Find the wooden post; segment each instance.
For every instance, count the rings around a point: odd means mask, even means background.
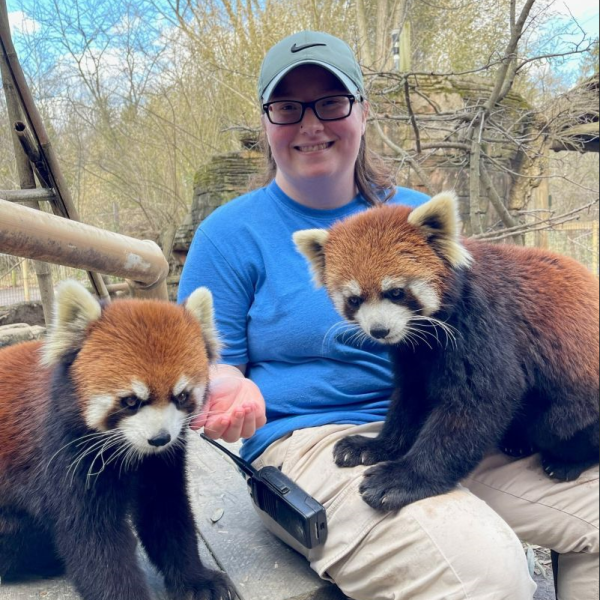
[[[400,72],[407,73],[411,71],[412,58],[411,51],[411,22],[406,18],[402,31],[400,32],[399,43],[399,68]]]
[[[594,221],[592,227],[592,268],[593,272],[597,275],[599,274],[599,250],[600,252],[599,243],[599,228],[600,226],[598,221]]]
[[[22,278],[23,280],[24,298],[26,302],[30,301],[29,277],[28,259],[24,259],[21,264]]]
[[[0,53],[0,73],[2,78],[4,93],[6,98],[9,120],[9,124],[11,131],[21,190],[32,190],[37,188],[32,166],[19,141],[13,125],[22,118],[16,91],[13,84],[3,51]],[[37,277],[46,325],[50,324],[52,316],[52,309],[54,301],[54,294],[52,276],[49,265],[40,261],[34,261],[34,267]],[[26,276],[27,269],[26,260],[23,264],[25,298],[27,302],[30,298],[29,289],[29,282]],[[21,203],[25,206],[39,210],[40,206],[38,200],[28,200]],[[5,17],[4,11],[0,11],[0,19]]]
[[[169,271],[169,265],[158,245],[152,241],[135,239],[58,216],[35,210],[0,199],[0,252],[86,270],[90,272],[103,273],[132,280],[133,296],[167,299],[166,277]]]

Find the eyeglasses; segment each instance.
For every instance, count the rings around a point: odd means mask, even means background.
[[[333,121],[345,119],[351,114],[353,105],[358,99],[353,95],[333,95],[320,98],[312,102],[290,101],[286,100],[282,101],[274,101],[263,104],[263,110],[272,124],[281,125],[287,125],[296,124],[302,121],[307,108],[311,108],[319,120],[324,121]]]

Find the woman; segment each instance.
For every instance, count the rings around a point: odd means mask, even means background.
[[[597,471],[574,484],[552,483],[531,460],[514,461],[499,455],[490,456],[466,482],[452,493],[410,505],[397,513],[376,513],[361,500],[358,489],[365,466],[341,470],[333,464],[332,449],[338,440],[350,434],[377,435],[383,421],[391,389],[391,368],[384,348],[369,342],[359,342],[343,324],[323,290],[314,290],[303,258],[293,249],[292,234],[299,229],[328,227],[338,220],[383,201],[417,206],[427,198],[412,190],[391,188],[387,177],[371,162],[364,137],[368,109],[362,75],[351,49],[343,41],[323,33],[301,32],[278,43],[266,55],[259,78],[259,95],[263,109],[263,122],[274,179],[265,187],[245,195],[220,208],[202,223],[196,234],[180,281],[180,301],[202,284],[212,289],[219,329],[225,343],[221,364],[216,367],[206,414],[195,423],[211,437],[232,441],[245,437],[242,455],[259,467],[274,464],[328,508],[329,538],[324,546],[309,552],[299,547],[319,575],[335,582],[353,600],[450,600],[468,598],[496,600],[531,600],[536,586],[529,578],[521,545],[508,524],[525,540],[561,551],[559,591],[561,600],[590,600],[598,597]]]

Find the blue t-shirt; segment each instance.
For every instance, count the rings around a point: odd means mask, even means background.
[[[391,366],[385,346],[368,341],[357,341],[357,337],[335,310],[324,289],[315,289],[306,260],[296,250],[292,240],[294,231],[312,228],[329,228],[334,222],[370,207],[360,195],[341,208],[324,210],[309,208],[294,201],[274,183],[242,196],[215,210],[198,228],[185,263],[179,287],[178,301],[183,301],[199,286],[207,286],[213,294],[217,326],[224,345],[221,362],[232,365],[247,364],[246,375],[257,384],[266,401],[268,423],[242,445],[242,456],[252,462],[272,443],[286,434],[297,429],[328,424],[362,424],[384,420],[392,388]],[[398,187],[397,194],[387,202],[417,206],[428,199],[423,193]]]

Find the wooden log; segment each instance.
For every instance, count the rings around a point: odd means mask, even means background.
[[[1,199],[11,202],[15,202],[44,201],[53,202],[55,198],[54,191],[51,189],[38,188],[34,189],[20,190],[0,190],[0,199]]]

